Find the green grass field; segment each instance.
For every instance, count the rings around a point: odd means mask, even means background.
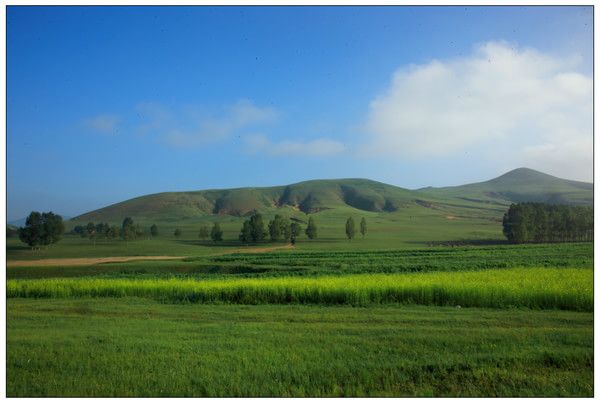
[[[500,224],[504,207],[499,210],[462,200],[459,204],[446,204],[433,208],[426,208],[413,203],[394,213],[361,210],[345,205],[311,214],[318,226],[318,239],[311,241],[304,234],[298,239],[297,248],[304,250],[349,251],[426,248],[430,242],[458,241],[497,242],[503,238]],[[154,223],[158,224],[159,236],[155,239],[144,239],[131,242],[98,240],[95,244],[89,240],[68,234],[60,242],[45,249],[33,251],[16,238],[8,238],[7,243],[7,258],[13,260],[23,260],[49,258],[155,255],[196,256],[243,247],[238,238],[243,222],[248,217],[218,216],[210,214],[201,214],[186,218],[152,218],[133,216],[134,221],[149,234],[149,228]],[[358,224],[363,216],[368,223],[368,234],[363,240],[358,233],[357,238],[350,242],[345,239],[345,222],[348,217],[353,217]],[[217,219],[224,232],[224,242],[216,244],[198,238],[199,228],[204,225],[210,226]],[[264,216],[265,226],[276,213],[299,219],[305,229],[308,215],[290,208],[265,210]],[[67,230],[71,230],[77,223],[86,225],[87,221],[75,222],[66,223]],[[107,221],[119,227],[124,216],[119,215],[119,220]],[[173,234],[176,228],[181,230],[181,238],[175,238]]]
[[[91,245],[87,240],[69,237],[47,250],[33,251],[21,248],[12,240],[7,247],[8,259],[21,260],[57,257],[172,255],[184,257],[175,261],[143,261],[74,266],[7,267],[8,322],[7,391],[9,396],[593,396],[593,244],[506,245],[499,242],[470,243],[459,247],[428,247],[426,243],[408,243],[398,239],[376,242],[386,236],[374,229],[371,241],[357,239],[350,242],[337,238],[298,243],[295,248],[264,253],[245,253],[246,247],[233,242],[217,246],[190,239],[177,240],[168,238]]]
[[[50,299],[8,299],[7,396],[593,396],[593,314],[552,310],[455,308],[386,305],[373,307],[321,306],[162,304],[149,299],[115,298]]]

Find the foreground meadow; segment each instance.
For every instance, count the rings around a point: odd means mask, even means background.
[[[398,250],[330,251],[291,249],[260,253],[206,253],[171,261],[141,261],[75,266],[9,266],[7,272],[7,394],[13,396],[593,396],[593,249],[591,244],[547,245],[493,245],[452,248],[442,247]]]
[[[388,305],[368,307],[284,305],[173,305],[137,298],[28,299],[10,298],[8,302],[7,396],[593,396],[593,314],[554,310],[454,308]]]

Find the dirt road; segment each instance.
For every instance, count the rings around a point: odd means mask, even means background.
[[[7,261],[7,267],[60,266],[79,266],[92,265],[104,263],[114,263],[145,260],[177,260],[184,259],[186,256],[130,256],[128,257],[113,257],[91,258],[60,258],[50,259],[28,260],[19,260]],[[238,253],[263,253],[278,250],[295,248],[291,243],[283,246],[248,248],[243,248],[233,249],[208,256],[217,256]]]
[[[91,265],[103,263],[108,263],[125,262],[139,260],[173,260],[182,259],[185,257],[171,256],[132,256],[128,257],[114,257],[92,258],[62,258],[50,259],[28,260],[21,260],[7,261],[7,267],[21,267],[44,266],[72,266]]]

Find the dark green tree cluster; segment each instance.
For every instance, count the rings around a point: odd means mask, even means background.
[[[275,215],[274,219],[270,221],[268,225],[270,238],[272,242],[276,242],[281,240],[285,241],[289,241],[291,236],[291,224],[290,220],[279,215]]]
[[[218,222],[215,222],[211,230],[210,234],[211,238],[215,243],[223,240],[223,232]]]
[[[254,213],[250,218],[244,222],[239,236],[240,241],[247,243],[252,242],[254,243],[263,241],[267,236],[268,234],[264,227],[262,215],[258,213]]]
[[[553,205],[548,204],[528,202],[524,203],[512,204],[503,219],[503,232],[510,243],[572,242],[587,241],[593,241],[593,207],[583,206]]]
[[[42,213],[34,211],[27,217],[25,227],[18,228],[19,237],[21,241],[27,244],[32,248],[37,248],[50,245],[59,241],[64,231],[64,224],[61,216],[57,215],[52,212],[46,212]]]
[[[309,217],[308,223],[307,227],[305,231],[306,234],[309,239],[316,239],[317,237],[317,227],[313,217]]]
[[[120,237],[127,241],[135,239],[143,236],[144,232],[142,228],[134,224],[132,218],[126,217],[121,228],[115,225],[110,225],[107,223],[98,223],[90,222],[84,226],[78,225],[73,228],[72,232],[79,235],[83,238],[87,238],[95,244],[97,240],[113,240]]]
[[[355,236],[356,231],[355,227],[355,223],[352,217],[349,217],[346,222],[345,229],[346,237],[350,240],[352,240]],[[367,224],[365,219],[364,216],[361,220],[360,224],[360,228],[359,230],[363,238],[366,235],[367,231]]]
[[[265,228],[261,214],[254,213],[250,218],[244,222],[240,232],[239,239],[245,243],[257,243],[265,240],[268,236],[272,242],[284,241],[294,244],[302,232],[302,226],[296,221],[292,221],[288,218],[277,215],[267,224],[268,232]]]
[[[93,222],[89,222],[86,226],[76,226],[72,231],[84,238],[88,238],[94,242],[98,239],[105,239],[109,240],[116,239],[119,235],[119,230],[117,226],[111,226],[107,223],[102,223],[94,224]]]
[[[139,226],[135,225],[133,219],[130,217],[126,217],[123,221],[121,228],[120,234],[121,238],[127,242],[135,239],[143,235],[143,230]]]
[[[209,227],[207,225],[203,225],[199,228],[198,237],[201,239],[205,239],[209,237],[210,233]]]

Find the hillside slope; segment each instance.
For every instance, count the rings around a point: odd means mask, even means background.
[[[387,211],[395,211],[413,200],[413,191],[374,181],[363,179],[341,179],[339,180],[313,180],[285,186],[258,188],[245,188],[183,192],[173,192],[153,194],[132,199],[75,217],[73,221],[114,221],[126,216],[139,217],[153,217],[154,219],[168,221],[209,214],[238,216],[243,216],[253,212],[276,209],[285,207],[307,214],[347,206],[362,210],[378,212]]]
[[[428,196],[445,199],[451,198],[484,203],[499,203],[504,204],[512,202],[541,202],[555,204],[566,204],[589,205],[593,204],[593,183],[588,183],[562,179],[537,171],[526,168],[518,168],[489,181],[452,187],[432,188],[420,189],[419,193]]]
[[[385,213],[401,212],[405,209],[411,208],[442,210],[456,208],[496,217],[502,213],[511,202],[532,201],[573,204],[593,204],[593,184],[566,180],[521,167],[489,181],[453,187],[410,190],[366,179],[312,180],[284,186],[161,193],[138,197],[75,217],[73,222],[100,221],[120,222],[125,216],[171,222],[188,218],[211,215],[244,216],[256,211],[271,213],[284,209],[289,212],[309,214],[328,210],[355,209],[364,211]]]

